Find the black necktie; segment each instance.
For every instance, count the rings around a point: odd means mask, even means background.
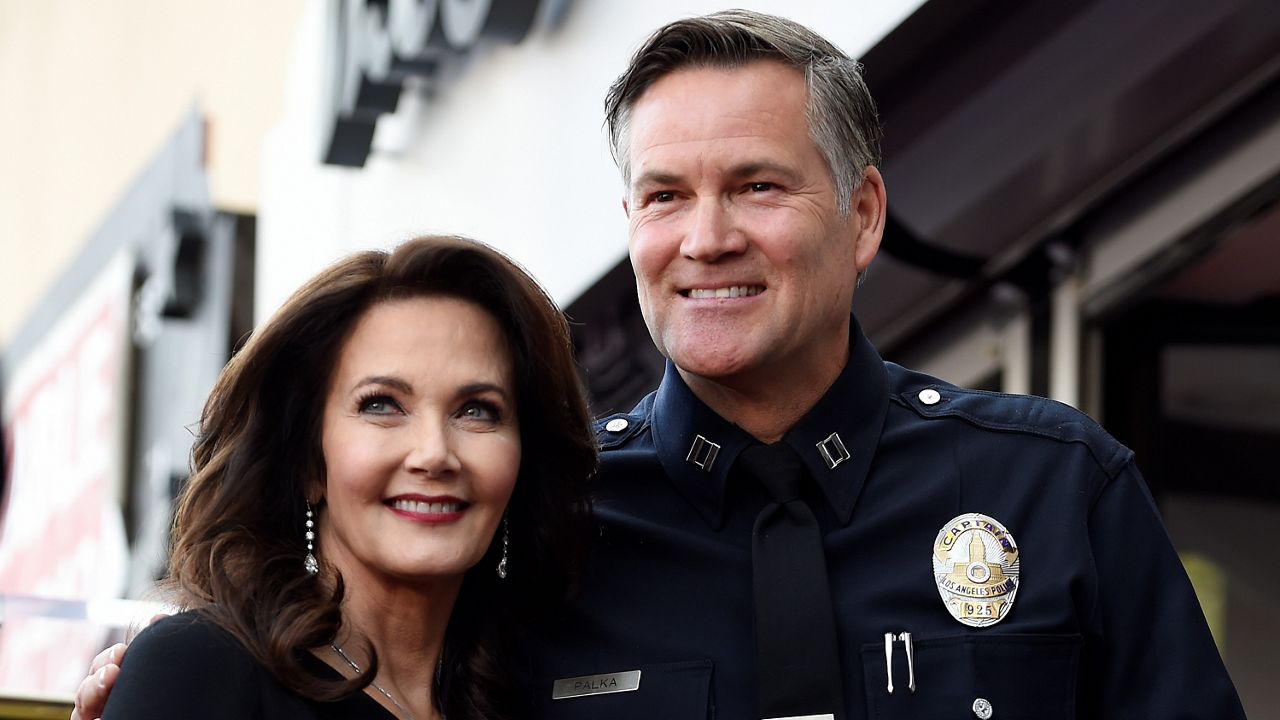
[[[782,442],[770,446],[754,445],[743,451],[734,465],[741,478],[752,478],[766,489],[773,500],[758,515],[753,532],[753,574],[757,660],[758,716],[768,718],[831,714],[840,719],[844,716],[841,676],[834,617],[819,526],[811,509],[800,497],[801,485],[807,474],[796,452]]]

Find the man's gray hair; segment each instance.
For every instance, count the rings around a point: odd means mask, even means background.
[[[626,70],[612,84],[605,99],[606,121],[612,153],[626,184],[630,186],[629,125],[631,109],[652,84],[665,75],[681,69],[707,67],[733,69],[758,60],[774,60],[803,71],[808,91],[807,116],[811,139],[823,155],[831,173],[841,214],[847,217],[853,192],[858,188],[867,165],[879,165],[881,132],[874,103],[861,75],[861,64],[803,25],[784,18],[745,10],[728,10],[709,15],[676,21],[656,30],[633,56]]]

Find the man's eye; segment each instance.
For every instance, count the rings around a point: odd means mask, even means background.
[[[675,197],[674,193],[669,191],[659,191],[661,192],[656,192],[651,195],[651,201],[658,203],[665,203],[673,201]]]
[[[775,184],[767,182],[756,182],[750,184],[749,187],[752,192],[767,192],[776,188]]]

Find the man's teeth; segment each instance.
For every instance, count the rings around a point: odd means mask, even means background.
[[[408,500],[396,500],[393,504],[394,508],[399,510],[416,513],[425,514],[440,514],[461,512],[462,507],[462,503],[458,502],[424,502]]]
[[[764,288],[761,286],[751,285],[753,286],[734,286],[711,289],[689,289],[689,297],[693,299],[726,298],[732,298],[745,297],[757,295],[763,292]]]

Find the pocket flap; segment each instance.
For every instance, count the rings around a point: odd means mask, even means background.
[[[992,634],[955,636],[913,641],[915,692],[909,691],[909,671],[904,644],[894,643],[892,666],[894,693],[889,694],[887,665],[883,643],[864,645],[861,652],[867,696],[867,716],[887,720],[902,718],[918,719],[992,717],[1001,720],[1039,720],[1075,717],[1076,676],[1082,639],[1079,635]]]

